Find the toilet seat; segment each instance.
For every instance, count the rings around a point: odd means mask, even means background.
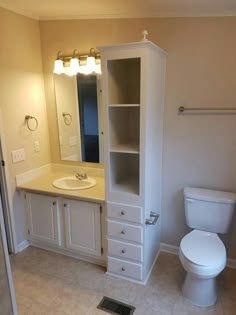
[[[215,277],[224,269],[226,264],[226,259],[224,262],[220,264],[216,264],[209,266],[204,266],[195,264],[189,260],[188,259],[182,252],[180,248],[179,255],[179,257],[182,264],[182,265],[186,271],[187,272],[193,274],[199,278],[210,278]]]
[[[211,267],[217,266],[224,265],[226,261],[226,252],[225,247],[223,243],[220,239],[217,234],[198,230],[194,230],[187,234],[181,241],[180,247],[182,254],[186,257],[188,261],[196,265],[204,267]]]

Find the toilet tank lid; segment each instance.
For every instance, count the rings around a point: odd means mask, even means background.
[[[195,188],[188,187],[184,188],[184,196],[188,198],[200,200],[213,202],[226,203],[235,204],[236,202],[236,195],[235,193],[220,191],[206,189],[196,188]]]

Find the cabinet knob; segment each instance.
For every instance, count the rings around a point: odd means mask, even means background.
[[[125,215],[125,211],[121,211],[121,215]]]
[[[65,202],[64,207],[67,207],[67,204]]]
[[[53,201],[52,204],[55,205],[56,205],[56,201]]]
[[[123,250],[121,251],[123,254],[127,252],[126,251],[125,249],[121,249]]]
[[[122,267],[121,270],[124,271],[125,271],[125,267]]]
[[[121,233],[122,234],[124,235],[126,232],[125,230],[122,230]]]

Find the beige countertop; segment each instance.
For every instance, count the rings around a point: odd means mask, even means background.
[[[72,176],[73,174],[66,172],[51,172],[47,174],[39,177],[30,181],[17,185],[17,189],[36,193],[40,193],[47,194],[55,196],[62,196],[68,198],[83,200],[92,201],[105,202],[104,182],[104,178],[101,176],[91,176],[98,182],[95,186],[87,189],[79,190],[69,190],[59,189],[53,186],[52,183],[55,179],[68,176]]]

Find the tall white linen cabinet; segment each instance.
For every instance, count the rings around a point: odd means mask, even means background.
[[[165,75],[165,67],[166,53],[160,48],[150,41],[143,41],[135,43],[98,47],[101,53],[102,65],[102,94],[104,118],[104,124],[105,154],[104,158],[105,168],[106,195],[107,209],[107,234],[108,246],[107,273],[119,277],[142,283],[146,283],[160,248],[161,218],[161,195],[162,145]]]

